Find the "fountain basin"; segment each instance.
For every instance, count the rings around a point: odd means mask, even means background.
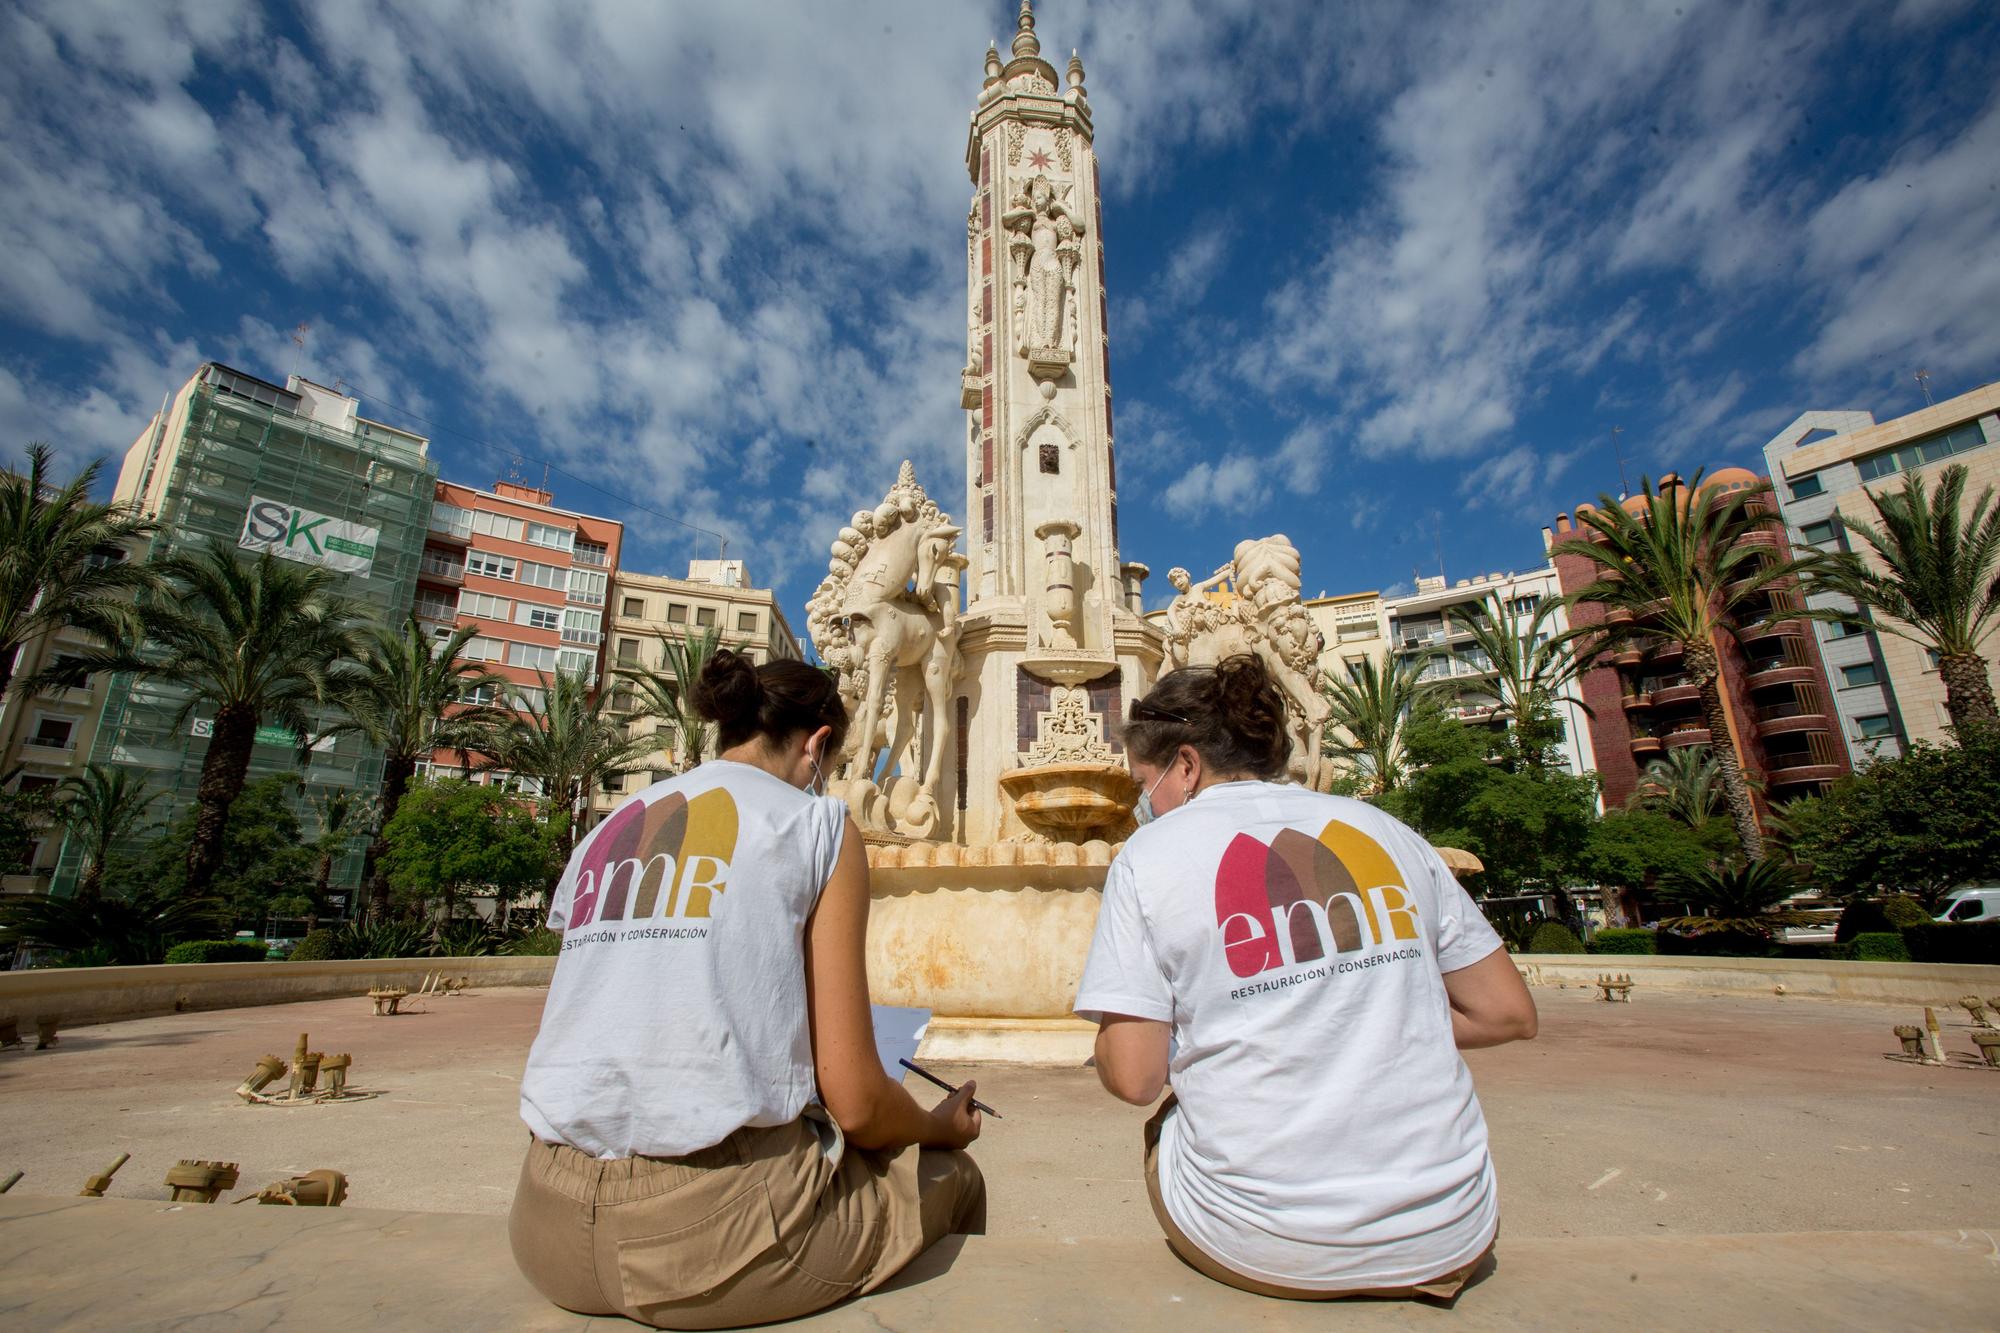
[[[1132,814],[1138,795],[1136,783],[1122,764],[1098,762],[1059,762],[1006,770],[997,777],[1004,799],[1003,833],[1024,832],[1056,842],[1082,842],[1092,839],[1123,838],[1133,829]]]

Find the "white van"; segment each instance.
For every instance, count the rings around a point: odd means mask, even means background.
[[[1954,890],[1945,899],[1940,912],[1934,919],[1940,922],[1967,922],[2000,920],[2000,887],[1983,886]]]

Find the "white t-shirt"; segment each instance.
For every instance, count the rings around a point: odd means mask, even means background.
[[[1408,1285],[1475,1260],[1496,1234],[1497,1198],[1486,1128],[1468,1070],[1454,1045],[1442,973],[1472,965],[1500,946],[1500,940],[1430,846],[1395,819],[1361,802],[1265,782],[1220,783],[1138,831],[1112,864],[1075,1008],[1093,1022],[1107,1012],[1172,1023],[1175,1046],[1169,1078],[1180,1103],[1161,1128],[1158,1177],[1166,1210],[1189,1238],[1234,1270],[1278,1284],[1320,1291]]]
[[[622,804],[578,845],[552,899],[548,925],[565,933],[540,1028],[524,1073],[520,1114],[536,1137],[607,1158],[682,1155],[713,1145],[741,1127],[787,1125],[817,1096],[804,978],[804,929],[840,853],[846,810],[838,800],[813,797],[754,766],[713,759],[687,774],[652,785]]]

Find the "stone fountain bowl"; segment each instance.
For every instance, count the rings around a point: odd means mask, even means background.
[[[1130,832],[1138,793],[1136,783],[1123,765],[1097,762],[1060,762],[1014,769],[1000,774],[999,783],[1012,813],[1027,830],[1053,841],[1081,843],[1089,840],[1121,838]]]

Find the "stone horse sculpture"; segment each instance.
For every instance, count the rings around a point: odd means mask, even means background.
[[[1315,790],[1323,790],[1332,776],[1321,752],[1322,735],[1332,711],[1323,694],[1318,659],[1325,647],[1324,637],[1301,602],[1300,554],[1283,534],[1238,543],[1231,563],[1197,585],[1183,567],[1171,570],[1168,578],[1179,594],[1164,615],[1167,656],[1172,667],[1211,665],[1237,653],[1252,653],[1262,659],[1285,697],[1294,751],[1293,776]],[[1234,589],[1234,598],[1223,603],[1209,599],[1209,591],[1226,585]]]
[[[961,532],[918,485],[912,464],[905,460],[895,484],[875,509],[857,512],[833,544],[829,572],[808,603],[808,630],[822,658],[838,672],[840,690],[853,718],[847,749],[833,777],[864,831],[926,839],[937,831],[941,818],[938,792],[951,732],[950,694],[958,671],[957,618],[960,573],[966,562],[953,548]],[[921,773],[916,776],[919,708],[928,720]]]

